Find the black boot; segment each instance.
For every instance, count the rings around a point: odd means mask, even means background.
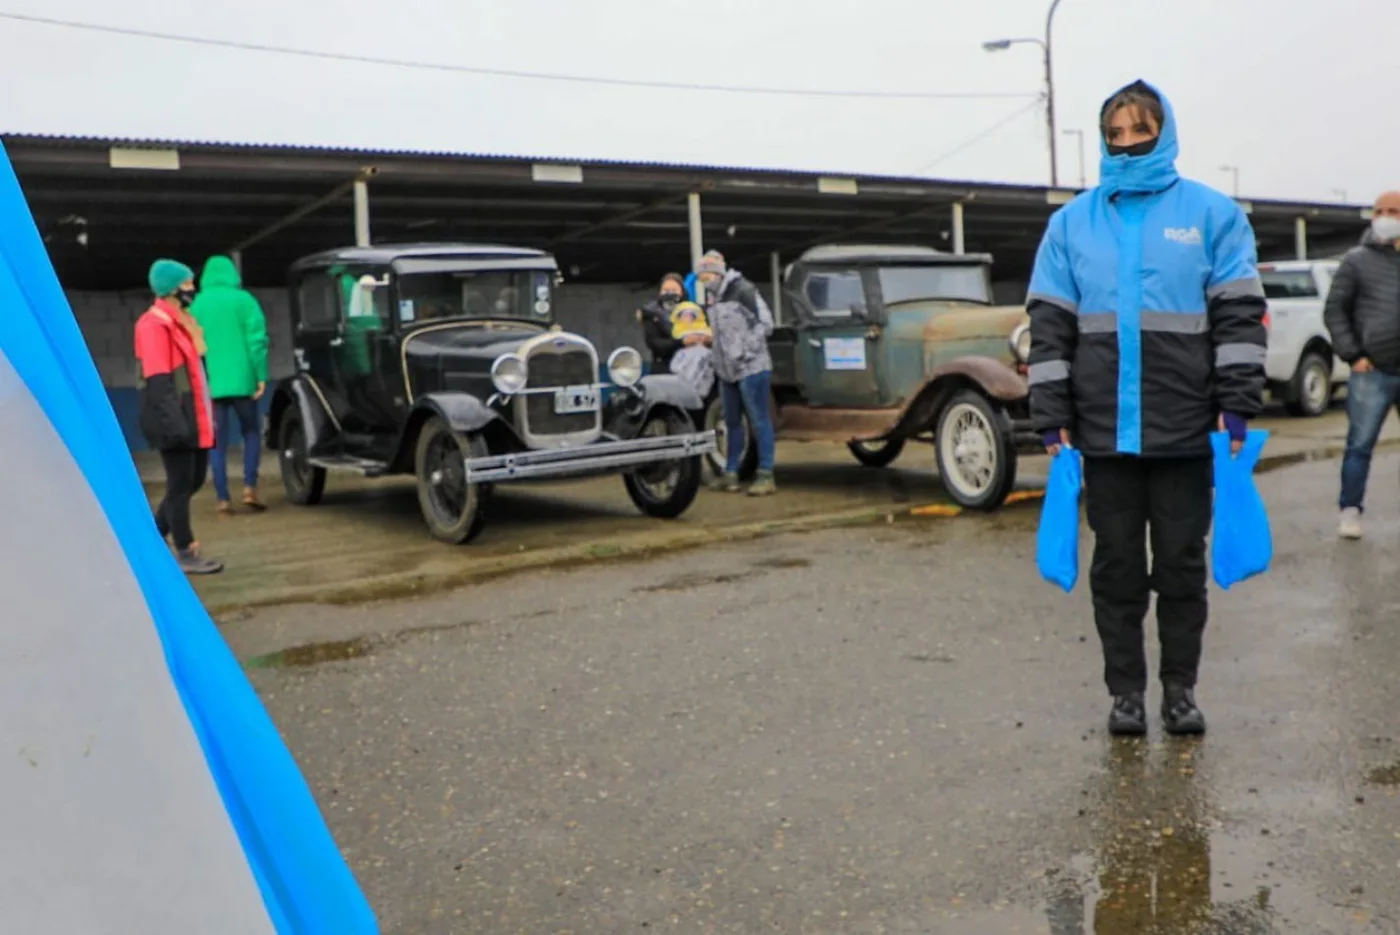
[[[1126,694],[1115,696],[1108,722],[1108,731],[1112,736],[1143,736],[1147,731],[1144,697],[1140,691]]]
[[[1204,715],[1196,706],[1193,689],[1170,683],[1165,683],[1161,712],[1164,728],[1171,735],[1197,735],[1205,733],[1206,727]]]

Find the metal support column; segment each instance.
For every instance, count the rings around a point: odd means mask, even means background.
[[[1306,219],[1302,217],[1298,217],[1295,221],[1295,246],[1296,258],[1299,260],[1307,260],[1307,224]]]
[[[782,298],[781,266],[780,255],[778,251],[773,251],[770,256],[770,270],[772,286],[772,299],[770,303],[775,325],[781,324],[783,319]]]
[[[232,261],[236,270],[242,278],[243,273],[242,250],[232,250],[230,253],[230,258]]]
[[[371,245],[368,194],[367,182],[363,179],[357,179],[354,183],[353,189],[356,245],[362,247],[366,247]]]
[[[700,192],[691,192],[688,196],[688,212],[691,259],[691,269],[694,270],[698,265],[704,253]],[[703,285],[696,279],[695,288],[697,301],[703,301]]]
[[[688,210],[690,246],[692,266],[692,270],[697,266],[704,252],[701,206],[701,195],[697,192],[691,192],[688,196]]]
[[[952,231],[953,251],[956,255],[965,253],[964,206],[962,202],[954,202],[952,206]]]

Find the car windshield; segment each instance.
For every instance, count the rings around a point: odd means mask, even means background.
[[[407,324],[431,321],[471,319],[526,319],[541,323],[551,322],[553,277],[549,271],[474,271],[410,272],[398,278],[399,300],[398,316],[401,323]]]
[[[1311,298],[1320,296],[1317,284],[1311,270],[1261,270],[1260,274],[1265,295],[1267,299]]]
[[[984,264],[973,265],[936,265],[922,266],[900,265],[880,268],[878,275],[883,301],[886,306],[919,301],[965,301],[986,304],[992,303],[988,270]]]

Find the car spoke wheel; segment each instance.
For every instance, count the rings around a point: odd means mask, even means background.
[[[848,448],[857,460],[864,466],[875,468],[885,467],[893,463],[900,455],[904,448],[906,442],[902,439],[895,439],[882,442],[848,442]]]
[[[485,441],[479,436],[457,433],[440,417],[433,417],[423,427],[418,438],[415,453],[415,469],[420,510],[433,537],[450,544],[464,544],[478,534],[484,522],[484,485],[468,483],[466,475],[465,459],[486,455]]]
[[[1291,414],[1306,417],[1315,417],[1324,414],[1330,404],[1333,393],[1330,360],[1315,352],[1308,352],[1300,362],[1290,387],[1288,409]]]
[[[309,463],[306,435],[300,413],[293,406],[284,413],[279,425],[278,438],[278,456],[281,475],[288,500],[296,505],[313,505],[321,501],[326,480],[326,470]]]
[[[630,497],[639,510],[649,516],[668,519],[680,516],[692,503],[700,487],[702,470],[700,456],[696,456],[667,461],[639,468],[624,474],[624,483]],[[664,409],[650,415],[639,432],[639,437],[659,437],[688,434],[693,431],[693,424],[688,416],[678,410]]]
[[[965,390],[954,397],[939,416],[935,444],[939,472],[945,487],[956,502],[965,507],[979,509],[994,509],[1002,503],[1014,484],[1016,467],[1016,454],[1002,418],[990,402],[980,393]]]
[[[717,391],[705,409],[704,430],[715,431],[716,441],[715,451],[705,456],[706,463],[716,477],[724,472],[728,451],[728,435],[724,420],[722,400]],[[741,418],[744,431],[744,450],[740,457],[738,473],[741,479],[748,480],[756,473],[758,462],[757,446],[754,441],[748,418],[746,414]]]

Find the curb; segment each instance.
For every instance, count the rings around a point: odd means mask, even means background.
[[[567,571],[598,563],[648,559],[720,543],[750,541],[777,535],[870,524],[934,518],[955,518],[971,512],[948,502],[859,508],[734,526],[694,529],[679,533],[639,535],[620,541],[540,549],[531,552],[498,554],[481,560],[466,569],[434,573],[404,572],[332,591],[324,587],[295,588],[260,598],[206,605],[211,617],[234,617],[263,608],[303,604],[341,606],[426,596],[440,592],[543,570]],[[1261,458],[1255,473],[1264,473],[1302,463],[1336,458],[1344,452],[1345,443],[1333,443],[1300,451]],[[1001,510],[1037,502],[1045,496],[1042,487],[1014,491],[1006,500]],[[1377,450],[1400,450],[1400,438],[1378,442]]]

